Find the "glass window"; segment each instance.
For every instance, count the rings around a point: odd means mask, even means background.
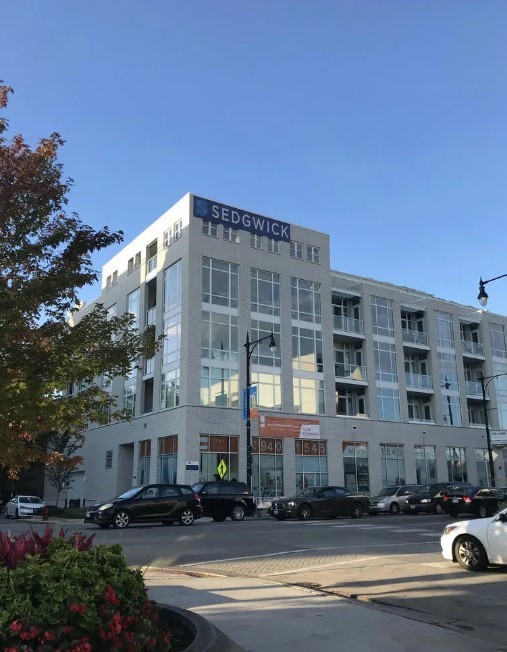
[[[370,493],[369,482],[368,448],[366,443],[357,443],[343,442],[343,457],[345,486],[353,493],[363,493],[367,495]]]
[[[309,487],[318,487],[328,485],[328,479],[327,441],[322,440],[315,440],[295,439],[296,485],[297,493]]]
[[[292,319],[310,322],[321,323],[321,307],[320,284],[315,282],[292,277],[291,283]]]
[[[303,328],[292,326],[292,363],[293,369],[301,371],[323,372],[322,336],[321,332],[313,329]]]
[[[164,270],[164,312],[168,312],[177,309],[181,310],[182,282],[182,268],[181,259],[169,267]]]
[[[217,224],[208,220],[202,220],[202,233],[205,235],[212,237],[217,237]]]
[[[208,435],[200,435],[200,482],[210,481],[219,479],[218,470],[219,463],[223,460],[227,468],[226,474],[221,478],[224,480],[230,480],[239,476],[238,446],[239,438],[236,436]]]
[[[270,315],[280,315],[280,288],[279,275],[275,273],[251,268],[251,311],[263,313]]]
[[[492,356],[494,357],[507,358],[507,351],[505,337],[505,331],[503,325],[491,323],[489,325],[490,339],[492,352]]]
[[[251,384],[257,386],[257,404],[259,408],[281,411],[282,407],[281,396],[281,376],[277,374],[272,374],[252,372],[251,375]]]
[[[448,313],[439,311],[435,311],[435,321],[437,341],[437,345],[446,348],[455,349],[454,327],[451,313]]]
[[[254,494],[262,499],[275,497],[283,495],[283,447],[281,438],[252,437],[252,489]]]
[[[201,334],[201,357],[207,359],[216,359],[222,361],[238,361],[238,317],[232,315],[216,312],[202,311]]]
[[[461,482],[465,482],[468,480],[467,476],[467,472],[465,452],[465,448],[457,447],[447,447],[446,449],[448,472],[448,478],[449,482],[457,481]]]
[[[163,364],[165,365],[173,362],[177,362],[180,358],[181,338],[181,313],[179,312],[169,317],[164,318],[164,329],[163,352]]]
[[[423,422],[432,421],[431,412],[431,399],[423,399],[410,395],[407,396],[408,408],[408,414],[409,420]]]
[[[138,287],[137,289],[127,295],[127,313],[134,315],[134,321],[131,327],[134,329],[139,329],[139,301],[140,291]]]
[[[150,480],[151,445],[151,440],[139,441],[139,456],[138,463],[137,484],[142,485],[149,484]]]
[[[290,257],[296,259],[303,260],[303,244],[292,240],[291,242],[290,240]]]
[[[250,236],[250,247],[252,248],[261,250],[263,248],[262,245],[262,236],[260,235],[255,234],[251,233]]]
[[[373,296],[371,300],[372,318],[372,329],[374,334],[392,337],[394,337],[394,316],[393,312],[392,301],[385,298]]]
[[[130,417],[135,417],[136,392],[136,388],[135,384],[130,386],[124,387],[123,407],[124,411],[130,415]]]
[[[270,339],[266,339],[258,344],[251,354],[251,363],[253,364],[274,367],[281,367],[281,361],[280,326],[281,324],[258,320],[251,320],[251,341],[255,341],[264,338],[269,338],[272,331],[277,347],[274,353],[269,348]]]
[[[307,261],[309,262],[316,263],[320,263],[320,251],[319,247],[308,245],[307,246]]]
[[[382,420],[395,421],[401,421],[400,413],[399,390],[381,387],[377,387],[377,402],[378,418]]]
[[[384,487],[397,486],[405,484],[404,453],[403,445],[393,444],[381,444],[382,481]]]
[[[272,238],[267,238],[267,248],[268,252],[278,254],[279,252],[279,241]]]
[[[239,237],[238,230],[234,228],[225,226],[223,228],[223,239],[230,242],[237,243],[239,242]]]
[[[234,370],[216,367],[201,367],[201,405],[216,407],[239,407],[238,371]]]
[[[453,353],[447,353],[439,351],[438,350],[437,355],[439,365],[440,385],[442,389],[454,391],[459,391],[458,371],[457,368],[456,355]]]
[[[485,487],[490,486],[491,482],[489,470],[489,459],[488,450],[483,448],[475,449],[475,453],[478,482],[479,486]]]
[[[207,303],[238,308],[238,265],[215,259],[203,257],[202,262],[202,302]]]
[[[161,383],[161,409],[166,409],[176,407],[180,404],[180,369],[176,369],[162,374]]]
[[[398,381],[396,353],[396,349],[394,344],[374,340],[373,344],[374,348],[375,370],[377,380],[397,383]]]
[[[434,446],[416,445],[415,448],[416,473],[417,483],[421,485],[436,483],[437,481],[436,455]]]
[[[321,414],[325,414],[324,393],[324,381],[306,378],[293,377],[293,389],[294,411],[298,413]]]
[[[441,398],[442,400],[442,408],[444,424],[452,426],[461,426],[462,422],[460,398],[459,396],[452,396],[448,394],[442,394]]]
[[[175,484],[177,481],[177,464],[178,438],[177,434],[172,436],[164,437],[158,439],[158,482],[166,484]]]

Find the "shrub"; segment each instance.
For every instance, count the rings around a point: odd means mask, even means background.
[[[130,652],[149,650],[161,652],[169,649],[169,635],[158,626],[158,614],[155,603],[148,599],[141,572],[128,568],[121,546],[92,545],[93,536],[88,539],[78,532],[67,539],[62,530],[56,539],[49,527],[41,537],[34,532],[13,538],[0,534],[0,648],[6,652],[58,650],[72,652],[110,651],[120,648]]]

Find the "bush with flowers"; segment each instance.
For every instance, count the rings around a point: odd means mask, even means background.
[[[129,568],[120,545],[92,545],[93,536],[86,538],[78,532],[68,538],[63,531],[55,538],[49,526],[42,536],[32,532],[13,537],[0,533],[0,650],[7,652],[55,651],[80,652],[110,651],[120,649],[130,652],[146,651],[165,652],[170,649],[170,633],[159,626],[157,606],[148,599],[141,572]]]

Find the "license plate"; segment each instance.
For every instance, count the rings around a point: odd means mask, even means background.
[[[455,503],[459,503],[459,499],[457,498],[455,498],[451,500],[453,501],[451,502]]]
[[[274,512],[273,513],[276,515],[278,514],[278,510],[276,509],[272,511]]]
[[[410,507],[413,511],[415,509],[415,505],[410,505]]]

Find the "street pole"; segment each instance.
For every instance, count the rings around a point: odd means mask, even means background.
[[[495,473],[490,433],[489,424],[487,404],[485,379],[481,372],[481,375],[479,379],[481,384],[483,404],[485,423],[486,434],[488,453],[488,457],[490,476],[491,486],[494,487],[496,486],[495,481]]]
[[[276,350],[277,346],[274,337],[273,330],[269,335],[254,341],[250,343],[249,336],[249,332],[247,331],[245,344],[244,345],[246,353],[246,436],[247,458],[247,486],[249,491],[252,491],[252,450],[250,408],[250,388],[251,384],[250,377],[250,366],[251,356],[258,344],[270,338],[269,348],[273,354]]]

